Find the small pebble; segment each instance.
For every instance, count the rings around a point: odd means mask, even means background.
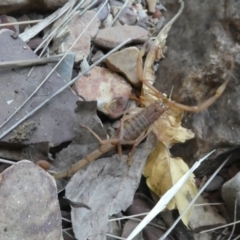
[[[154,18],[160,19],[161,15],[162,17],[162,12],[160,10],[156,10],[153,15]]]
[[[98,50],[93,56],[91,59],[92,63],[96,62],[98,60],[104,56],[104,53],[102,51]]]
[[[134,25],[137,21],[137,14],[135,9],[131,7],[125,7],[121,12],[118,18],[118,20],[119,20],[121,24],[126,25],[124,24],[129,25]]]
[[[146,21],[148,19],[148,15],[147,15],[146,11],[142,10],[140,12],[139,10],[137,14],[140,21],[145,19]]]
[[[221,188],[222,185],[224,181],[224,178],[218,175],[213,178],[213,179],[205,189],[206,192],[215,191]]]

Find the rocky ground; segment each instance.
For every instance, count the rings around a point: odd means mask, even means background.
[[[163,205],[165,210],[151,218],[151,222],[140,229],[134,239],[238,239],[237,223],[240,218],[239,211],[239,153],[240,113],[238,108],[240,67],[239,41],[240,17],[239,12],[240,2],[232,0],[208,1],[144,0],[46,1],[7,0],[0,2],[0,104],[1,108],[0,121],[0,182],[0,227],[0,239],[133,239],[131,234],[142,219],[170,193],[184,174],[202,158],[212,152],[196,169],[183,186]],[[124,146],[121,158],[114,146],[95,162],[92,158],[90,164],[61,179],[57,179],[55,174],[63,170],[71,171],[73,165],[100,147],[99,141],[83,126],[87,126],[104,139],[114,138],[119,128],[122,117],[137,113],[158,101],[164,102],[168,108],[152,126],[150,135],[137,147],[130,166],[126,160],[130,148]],[[221,96],[210,106],[197,113],[182,110],[175,102],[195,107],[215,95],[216,90],[227,81],[227,85]],[[181,214],[181,220],[166,237],[167,231]],[[142,79],[155,86],[156,91],[144,83]],[[141,55],[144,45],[146,49],[141,65]],[[183,216],[184,209],[190,205],[191,209]],[[196,196],[195,205],[191,205]]]

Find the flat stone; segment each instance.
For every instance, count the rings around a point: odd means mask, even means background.
[[[106,60],[106,63],[109,69],[116,72],[122,73],[133,86],[140,87],[141,83],[137,75],[137,66],[136,68],[138,53],[139,55],[139,50],[135,47],[130,47],[114,53],[109,56]]]
[[[146,30],[138,26],[131,26],[123,25],[125,26],[120,26],[110,27],[103,29],[99,30],[99,31],[94,41],[95,43],[96,44],[102,47],[106,48],[111,49],[117,46],[128,39],[129,38],[133,39],[132,40],[131,42],[139,43],[143,43],[147,40],[149,36],[149,32]]]
[[[75,54],[73,52],[69,52],[63,60],[56,69],[56,72],[58,72],[66,84],[67,83],[70,81],[71,81],[72,76],[72,72],[74,64]],[[54,65],[53,66],[54,68]]]
[[[124,110],[126,109],[130,93],[131,93],[131,86],[126,82],[124,78],[117,74],[107,69],[99,67],[95,67],[90,71],[90,75],[79,78],[75,83],[73,87],[78,96],[82,98],[87,101],[97,101],[98,110],[104,113],[112,118],[116,118],[122,115]]]
[[[136,24],[137,20],[137,14],[132,7],[125,7],[121,12],[118,18],[118,19],[122,25],[132,25]]]
[[[53,240],[62,240],[62,228],[61,215],[57,192],[56,183],[53,177],[44,170],[31,162],[26,160],[23,160],[6,169],[5,171],[1,173],[0,198],[1,205],[0,212],[0,239],[8,240],[19,239],[32,240],[30,239],[40,240],[44,239]]]
[[[230,213],[232,220],[234,219],[234,215],[235,211],[237,213],[236,215],[237,219],[235,220],[240,220],[240,179],[240,172],[237,174],[231,179],[225,183],[222,187],[222,192],[221,190],[222,196],[222,197]],[[235,200],[237,200],[237,206],[235,210],[235,207]]]
[[[195,206],[190,217],[189,224],[190,227],[197,232],[198,232],[198,229],[205,228],[210,228],[211,225],[213,227],[220,224],[226,224],[226,219],[224,219],[221,215],[217,213],[211,205],[204,205],[202,206]],[[207,201],[201,196],[199,196],[195,203],[196,204],[207,204]]]
[[[0,31],[2,29],[8,29],[17,33],[18,35],[19,33],[19,26],[20,25],[16,24],[17,21],[16,18],[10,16],[4,15],[0,15],[0,24],[11,23],[15,23],[15,24],[16,25],[6,26],[0,27]]]
[[[78,98],[69,87],[36,112],[18,127],[0,140],[5,144],[11,142],[23,145],[45,142],[49,142],[53,146],[58,145],[63,142],[72,140],[75,135],[73,129],[75,124],[79,122],[80,117],[74,112]],[[1,109],[0,120],[1,124],[23,104],[30,95],[39,85],[52,69],[48,64],[41,66],[36,66],[29,77],[28,75],[31,67],[11,69],[0,69],[1,80],[0,89],[0,105]],[[17,122],[38,106],[45,100],[62,87],[65,83],[58,73],[54,72],[39,90],[25,105],[0,131],[1,136],[5,132]],[[0,31],[0,42],[4,42],[5,44],[0,45],[0,61],[3,62],[7,61],[33,59],[38,57],[20,38],[14,39],[11,37],[12,31],[4,29]],[[70,63],[67,67],[71,68]]]
[[[183,120],[185,126],[193,131],[196,137],[182,145],[174,145],[171,151],[174,156],[182,157],[191,166],[198,160],[214,149],[217,150],[207,160],[203,162],[195,172],[198,177],[213,173],[216,169],[234,149],[239,148],[240,142],[240,112],[238,107],[240,104],[240,73],[239,69],[240,59],[239,49],[240,35],[240,31],[237,22],[240,23],[240,15],[238,10],[240,7],[240,1],[228,0],[227,2],[214,0],[208,2],[208,4],[200,0],[193,1],[186,0],[183,14],[180,17],[172,26],[167,39],[168,50],[164,60],[160,62],[155,85],[161,92],[170,93],[172,86],[174,86],[172,93],[171,98],[177,102],[192,106],[199,105],[210,97],[214,95],[216,90],[229,76],[233,76],[230,80],[225,90],[222,95],[214,104],[203,111],[195,114],[189,113],[185,114]],[[167,20],[173,17],[176,13],[173,9],[179,8],[179,3],[171,3],[168,13]],[[232,156],[232,160],[239,160],[239,154]],[[232,73],[231,69],[232,63],[236,65]]]
[[[57,49],[58,54],[59,53],[63,53],[70,48],[77,38],[84,30],[85,29],[87,24],[95,17],[96,13],[95,11],[88,11],[83,15],[81,16],[77,15],[74,17],[68,25],[67,28],[63,34],[54,39],[54,43],[52,49]],[[71,51],[75,53],[76,54],[75,59],[76,62],[78,62],[89,55],[90,51],[91,43],[92,38],[97,34],[98,29],[100,25],[100,21],[97,16],[93,21],[72,49]],[[68,36],[62,41],[61,39],[67,32]]]
[[[109,5],[107,4],[105,4],[105,2],[102,2],[96,9],[96,11],[99,11],[100,7],[101,8],[100,12],[98,14],[98,18],[102,21],[103,21],[108,17],[109,13]],[[104,4],[104,7],[103,5]]]
[[[113,21],[113,17],[112,14],[109,14],[106,19],[102,22],[102,27],[104,28],[111,27],[112,21]]]
[[[224,178],[221,176],[217,175],[217,177],[216,175],[205,189],[206,193],[207,192],[213,191],[220,190],[221,187],[224,181]]]
[[[94,63],[95,62],[104,56],[104,53],[101,51],[99,50],[92,56],[91,61]]]

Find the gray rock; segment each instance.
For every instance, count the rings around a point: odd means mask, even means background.
[[[56,70],[60,75],[63,79],[64,82],[66,83],[70,81],[71,81],[73,67],[74,65],[75,54],[71,52],[64,58],[64,59],[56,69]]]
[[[215,94],[216,89],[226,80],[231,71],[231,63],[235,61],[235,66],[232,78],[223,94],[211,107],[197,114],[187,113],[183,121],[185,126],[193,130],[195,134],[196,138],[181,146],[174,146],[172,153],[176,156],[180,156],[191,165],[198,159],[215,148],[215,153],[197,169],[197,174],[201,175],[213,172],[216,168],[224,160],[220,154],[227,153],[240,145],[240,114],[239,110],[240,98],[239,93],[240,89],[239,80],[240,73],[239,68],[240,61],[239,46],[239,28],[237,22],[239,23],[239,14],[240,2],[232,0],[228,1],[220,1],[214,0],[207,3],[200,0],[195,1],[185,0],[185,9],[179,18],[173,25],[171,29],[167,40],[168,50],[164,60],[160,64],[157,76],[156,87],[162,92],[169,93],[174,85],[172,99],[178,102],[189,105],[197,105]],[[175,1],[171,1],[168,5],[168,10],[179,8],[179,4]],[[170,17],[169,12],[166,14],[167,22],[177,13],[175,11]],[[168,1],[162,1],[163,4]],[[213,161],[218,157],[217,161]]]
[[[6,29],[12,30],[14,32],[18,34],[19,34],[19,25],[16,24],[17,21],[16,18],[10,16],[4,15],[0,15],[0,24],[13,23],[15,23],[15,25],[6,26],[0,27],[0,30],[5,28]]]
[[[94,63],[95,62],[104,56],[104,53],[101,51],[99,50],[92,56],[91,61]]]
[[[5,142],[12,142],[24,144],[32,144],[44,142],[51,142],[52,146],[58,145],[62,142],[72,140],[75,135],[73,131],[74,125],[79,123],[80,117],[77,116],[74,111],[78,97],[72,93],[72,89],[68,88],[58,96],[57,96],[51,101],[27,120],[7,135],[0,141]],[[27,76],[31,68],[30,67],[12,69],[0,69],[1,82],[0,89],[1,94],[0,99],[1,112],[0,119],[1,124],[22,105],[52,69],[49,65],[35,67],[29,77]],[[49,79],[45,82],[41,88],[10,121],[5,124],[1,129],[0,134],[5,132],[16,123],[39,105],[64,85],[64,81],[57,72],[53,72]],[[37,56],[20,38],[14,39],[10,35],[14,32],[4,29],[0,31],[0,42],[4,42],[4,44],[0,45],[0,61],[5,62],[14,60],[33,59],[37,58]]]
[[[109,8],[110,8],[109,4],[105,4],[105,1],[103,1],[97,8],[98,11],[101,7],[102,9],[101,10],[98,14],[98,18],[102,21],[103,21],[108,17],[109,13]],[[102,7],[103,3],[104,5],[103,9]]]
[[[199,196],[195,203],[198,206],[195,206],[193,210],[190,218],[189,225],[194,232],[199,232],[198,230],[200,229],[209,228],[217,225],[226,224],[226,220],[221,215],[217,213],[211,205],[207,205],[208,204],[206,200],[201,196]],[[206,205],[202,205],[201,207],[201,204],[206,204]]]
[[[56,183],[53,177],[45,171],[28,160],[23,160],[10,167],[1,173],[0,202],[1,200],[0,219],[0,226],[2,230],[0,233],[0,239],[8,240],[17,239],[24,239],[28,240],[33,239],[38,240],[43,239],[47,239],[49,240],[54,239],[58,240],[62,239],[61,215],[56,186]]]
[[[132,7],[125,7],[121,12],[118,18],[118,20],[119,20],[121,24],[126,25],[124,24],[129,25],[134,25],[137,21],[137,14]]]
[[[222,176],[216,175],[218,176],[215,176],[205,189],[205,191],[209,192],[211,191],[215,191],[221,188],[222,185],[224,181],[224,178]]]
[[[222,197],[230,213],[233,220],[234,212],[237,211],[237,215],[236,216],[238,221],[240,218],[240,173],[238,173],[238,174],[224,184],[222,188]],[[235,210],[235,201],[237,198],[237,206]]]

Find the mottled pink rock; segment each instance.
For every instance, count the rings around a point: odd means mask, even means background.
[[[149,32],[146,30],[138,26],[131,26],[123,25],[125,26],[120,26],[110,27],[103,29],[99,30],[99,31],[94,41],[99,46],[111,49],[117,46],[121,43],[130,38],[132,39],[132,42],[138,43],[142,43],[146,41],[149,37]]]
[[[90,71],[90,75],[79,78],[75,83],[73,87],[78,96],[82,98],[87,101],[97,101],[98,110],[104,113],[112,118],[116,118],[122,115],[124,110],[126,109],[130,93],[131,93],[131,86],[127,83],[123,77],[107,69],[99,67],[95,67]]]
[[[59,36],[54,40],[55,42],[53,48],[58,48],[58,53],[66,52],[66,50],[70,48],[73,43],[86,27],[86,26],[93,18],[96,14],[96,12],[94,11],[88,11],[82,16],[76,15],[71,21],[66,30],[61,36]],[[72,49],[73,52],[76,53],[75,61],[78,62],[89,55],[91,43],[92,38],[97,34],[98,29],[100,25],[100,21],[97,16],[93,21]],[[69,35],[64,39],[66,40],[61,41],[62,35],[66,34],[69,31]]]

